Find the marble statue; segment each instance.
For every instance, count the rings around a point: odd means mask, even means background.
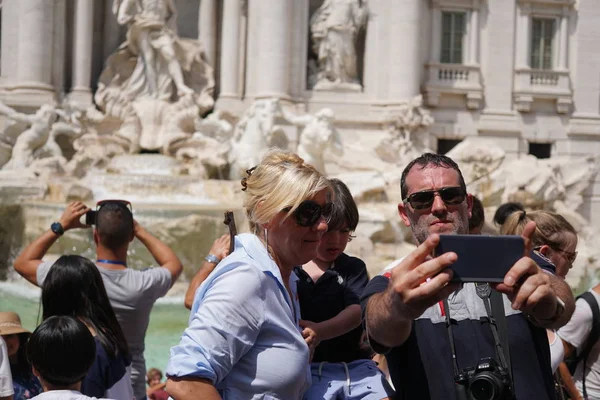
[[[210,110],[214,104],[213,94],[214,86],[213,70],[206,61],[202,45],[198,40],[179,37],[176,32],[177,11],[173,0],[114,0],[113,9],[119,24],[128,26],[127,39],[108,59],[99,80],[94,100],[102,112],[121,121],[121,127],[114,133],[126,142],[125,152],[136,153],[143,149],[165,151],[170,141],[193,134],[193,126],[196,118]]]
[[[36,153],[42,149],[50,137],[52,127],[58,115],[56,110],[53,106],[45,105],[39,108],[35,114],[22,114],[3,104],[0,108],[0,112],[10,118],[26,124],[28,128],[18,136],[12,150],[11,158],[3,167],[3,169],[22,170],[30,166],[35,159]]]
[[[240,179],[246,175],[245,171],[250,168],[258,164],[263,156],[270,147],[274,147],[287,148],[287,137],[281,128],[275,124],[277,118],[282,116],[282,110],[278,99],[261,99],[255,101],[246,111],[242,116],[235,128],[231,144],[231,151],[229,152],[230,174],[230,179]]]
[[[297,116],[285,111],[283,113],[284,118],[289,122],[295,125],[305,125],[300,136],[298,146],[296,151],[298,155],[325,175],[325,168],[324,153],[328,149],[336,155],[341,156],[343,153],[343,146],[339,133],[334,125],[334,120],[335,116],[333,110],[325,108],[320,110],[314,115]]]
[[[423,142],[414,136],[417,134],[425,131],[429,126],[433,124],[434,120],[429,111],[423,105],[423,100],[422,95],[418,95],[401,105],[398,111],[390,114],[389,118],[392,122],[387,126],[387,130],[389,137],[385,139],[374,149],[381,159],[387,162],[400,163],[406,159],[411,159],[416,157],[424,152],[429,150]]]
[[[226,169],[228,165],[228,155],[231,148],[231,140],[236,117],[222,110],[217,110],[205,118],[196,120],[194,134],[190,137],[182,137],[171,142],[165,154],[171,155],[183,163],[187,175],[194,176],[205,179],[226,179]]]
[[[323,4],[315,11],[310,20],[310,26],[313,51],[317,55],[318,71],[314,90],[341,90],[360,91],[361,87],[358,76],[357,67],[356,39],[359,31],[365,26],[368,16],[367,6],[363,0],[325,0]]]
[[[116,14],[118,23],[129,27],[127,35],[129,49],[141,59],[135,67],[145,75],[145,85],[135,89],[148,91],[151,96],[158,98],[162,96],[171,96],[170,81],[176,86],[178,96],[192,95],[194,92],[184,81],[181,65],[175,50],[175,43],[178,39],[175,33],[175,27],[177,12],[173,0],[114,0],[112,13]],[[130,89],[137,85],[132,82]]]

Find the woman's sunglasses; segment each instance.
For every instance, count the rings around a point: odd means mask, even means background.
[[[438,193],[443,201],[447,205],[457,205],[463,202],[466,197],[466,192],[460,187],[448,187],[437,190],[427,190],[413,193],[403,200],[404,203],[409,203],[414,210],[422,210],[430,208],[433,204],[435,197],[435,193]]]
[[[316,224],[322,216],[329,222],[333,212],[333,203],[326,203],[323,207],[316,202],[311,200],[306,200],[299,205],[293,213],[293,215],[297,224],[304,227],[310,227]],[[291,207],[287,207],[282,210],[287,213],[291,210]]]

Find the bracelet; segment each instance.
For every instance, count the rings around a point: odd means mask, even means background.
[[[216,256],[212,254],[208,254],[204,259],[206,261],[210,263],[218,264],[220,261],[220,259]]]

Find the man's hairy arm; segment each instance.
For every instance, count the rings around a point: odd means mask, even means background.
[[[550,275],[550,285],[554,291],[557,297],[561,299],[564,303],[564,311],[560,317],[556,319],[550,328],[553,329],[557,329],[563,326],[570,320],[573,313],[575,309],[575,299],[572,292],[570,286],[566,282],[566,281],[555,275]]]
[[[365,313],[366,323],[366,329],[368,336],[380,344],[386,347],[394,347],[402,345],[409,337],[412,327],[412,320],[403,319],[398,314],[393,312],[390,305],[390,301],[387,299],[390,295],[387,290],[384,292],[378,293],[371,296],[368,301]]]
[[[171,248],[150,233],[138,224],[137,221],[134,221],[134,233],[135,235],[149,251],[159,265],[169,270],[171,274],[171,285],[173,285],[183,270],[183,265]]]
[[[419,316],[428,308],[443,299],[458,288],[458,284],[450,284],[453,275],[452,271],[447,267],[456,261],[457,257],[455,253],[450,252],[434,258],[429,257],[439,242],[439,236],[435,234],[430,236],[418,247],[401,261],[391,272],[389,284],[385,291],[371,296],[367,303],[365,313],[367,334],[377,342],[387,347],[394,347],[400,345],[406,341],[412,328],[412,321]]]

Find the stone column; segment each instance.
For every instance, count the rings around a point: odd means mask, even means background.
[[[68,97],[75,102],[86,106],[92,104],[92,95],[90,87],[91,82],[92,60],[93,22],[93,3],[89,0],[76,0],[74,7],[74,33],[73,44],[72,67],[72,83],[71,92]]]
[[[558,64],[558,69],[562,71],[566,71],[568,67],[568,13],[569,11],[567,7],[563,12],[563,14],[560,20],[560,42],[559,44],[560,48]]]
[[[420,57],[420,49],[421,43],[417,38],[421,37],[421,29],[422,19],[421,10],[422,6],[428,7],[422,0],[413,0],[397,1],[389,1],[389,37],[395,40],[388,40],[389,63],[387,68],[388,74],[388,99],[393,102],[402,102],[412,98],[420,93],[420,84],[424,66]]]
[[[430,49],[430,63],[440,63],[441,39],[441,10],[438,4],[434,3],[432,6],[432,33]]]
[[[19,0],[19,15],[18,19],[19,29],[17,63],[18,67],[17,74],[17,82],[14,86],[14,94],[21,98],[18,102],[31,102],[36,105],[54,101],[54,89],[52,85],[53,45],[54,1],[40,0]],[[56,21],[64,25],[65,21]]]
[[[1,17],[2,21],[1,32],[1,73],[3,85],[10,86],[17,77],[17,72],[18,68],[16,56],[18,49],[19,21],[19,0],[4,0],[2,3],[2,13]]]
[[[240,87],[240,65],[241,33],[240,29],[241,21],[241,0],[224,0],[223,9],[223,16],[221,36],[220,77],[220,98],[240,98],[241,94]]]
[[[473,65],[478,65],[478,47],[479,25],[479,8],[473,8],[470,13],[469,36],[469,53],[468,64]]]
[[[529,36],[530,28],[530,19],[528,6],[525,3],[518,7],[517,24],[516,56],[517,64],[516,63],[517,69],[522,68],[529,68],[529,46],[530,40]]]
[[[202,43],[204,47],[208,63],[215,68],[216,56],[217,32],[216,21],[216,11],[217,9],[216,0],[201,0],[200,3],[198,23],[198,27],[199,39]]]
[[[291,14],[291,0],[260,0],[260,11],[257,37],[258,48],[256,73],[256,98],[276,97],[281,98],[289,98],[289,64],[290,58],[287,52],[290,48],[291,24],[290,18]]]

